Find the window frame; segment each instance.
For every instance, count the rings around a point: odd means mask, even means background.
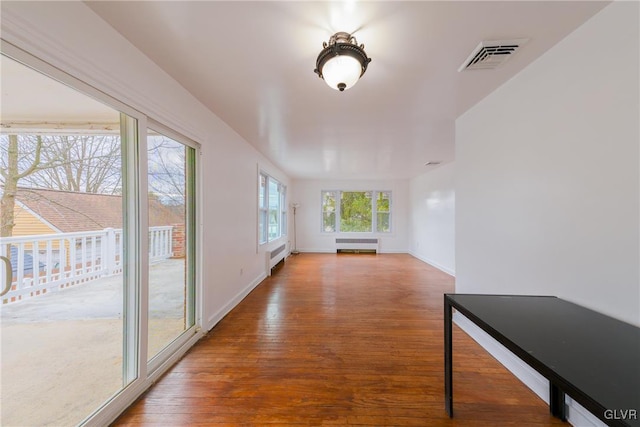
[[[145,210],[144,214],[148,221],[148,130],[152,130],[181,144],[185,147],[185,252],[186,259],[185,268],[185,286],[187,287],[185,320],[188,326],[169,344],[152,358],[148,359],[148,342],[146,342],[145,356],[147,360],[147,369],[148,373],[154,373],[192,337],[196,334],[201,324],[201,318],[202,308],[199,267],[201,263],[198,249],[200,245],[199,230],[200,180],[201,175],[200,166],[200,144],[190,138],[151,118],[147,118],[144,133],[144,144],[139,144],[144,167],[147,171],[141,171],[141,175],[144,179],[144,199],[141,203]],[[145,292],[149,293],[149,260],[147,259],[144,273],[147,277],[145,279]],[[145,303],[145,308],[148,312],[149,304]],[[144,326],[148,336],[148,324]],[[144,320],[148,323],[148,314]],[[147,246],[145,253],[150,252]],[[144,242],[148,246],[148,239]],[[148,230],[149,224],[145,224]]]
[[[287,212],[286,197],[286,185],[266,172],[258,169],[257,220],[257,237],[258,247],[262,246],[287,236],[286,227]],[[275,183],[278,204],[275,209],[270,206],[270,197],[271,199],[270,189]],[[271,235],[269,230],[272,225],[270,222],[273,210],[277,211],[274,217],[276,220],[276,235]],[[262,186],[263,178],[265,183],[264,187]]]
[[[378,233],[384,233],[384,234],[392,232],[392,191],[377,191],[373,194],[375,195],[375,199],[373,207],[375,210],[372,214],[374,217],[373,229]],[[380,195],[385,193],[388,194],[388,210],[384,211],[381,211],[378,204],[378,199]],[[378,221],[380,214],[386,214],[388,217],[388,225],[389,229],[388,231],[380,230],[380,221]]]
[[[321,231],[324,233],[334,233],[338,232],[337,224],[339,217],[338,213],[339,205],[339,191],[335,190],[321,190],[321,199],[320,203],[321,213]],[[325,210],[325,194],[331,194],[334,203],[333,210]],[[325,229],[325,214],[333,215],[333,228],[330,232]]]
[[[393,232],[392,220],[393,216],[393,198],[391,190],[321,190],[320,211],[320,221],[321,233],[326,234],[346,233],[365,234],[383,234],[388,235]],[[371,222],[372,226],[370,231],[342,231],[340,227],[341,223],[341,205],[343,193],[371,193]],[[335,205],[333,212],[334,215],[333,228],[332,232],[325,229],[325,214],[329,212],[325,210],[325,194],[333,194]],[[377,201],[379,195],[384,193],[388,194],[389,202],[389,211],[379,211]],[[378,214],[388,214],[389,231],[379,231]]]

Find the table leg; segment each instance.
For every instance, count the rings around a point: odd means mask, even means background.
[[[445,408],[449,417],[453,417],[452,374],[452,308],[446,294],[444,297],[444,343],[445,373]]]
[[[550,394],[550,411],[553,416],[565,421],[567,420],[566,414],[565,393],[556,385],[551,381],[549,382]]]

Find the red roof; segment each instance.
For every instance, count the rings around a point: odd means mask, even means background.
[[[106,228],[122,229],[122,220],[123,214],[122,199],[121,195],[111,195],[26,188],[19,188],[15,199],[34,213],[64,233],[71,232],[100,230]],[[149,199],[149,226],[160,226],[184,223],[184,216],[179,214],[179,208],[162,205],[158,200]]]

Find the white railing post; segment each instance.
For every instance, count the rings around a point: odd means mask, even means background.
[[[116,270],[117,259],[116,236],[114,228],[105,228],[105,236],[103,242],[102,257],[105,263],[106,275],[110,275],[114,274]]]
[[[173,246],[172,248],[173,240],[173,226],[172,226],[168,229],[167,246],[167,256],[172,258],[173,254]]]
[[[24,258],[24,248],[25,244],[21,242],[17,246],[17,272],[16,289],[22,289],[24,284],[24,263],[25,265]]]
[[[46,243],[46,258],[45,256],[46,262],[46,279],[47,283],[52,281],[52,276],[53,270],[52,259],[53,243],[50,239]],[[35,242],[36,245],[39,245],[39,242]]]
[[[77,272],[77,253],[76,242],[77,240],[74,236],[69,239],[69,253],[70,275],[70,282],[74,283]]]
[[[116,266],[117,270],[117,272],[122,272],[123,270],[123,257],[124,249],[123,251],[124,246],[123,241],[123,232],[124,231],[120,230],[116,233],[116,244],[117,248],[116,252],[118,259]]]
[[[40,282],[40,266],[39,241],[35,240],[32,244],[32,271],[33,283],[36,287]]]
[[[80,274],[83,275],[87,272],[87,238],[88,237],[84,236],[79,239],[81,243],[81,265]]]

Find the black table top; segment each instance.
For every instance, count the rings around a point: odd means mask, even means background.
[[[544,376],[560,385],[570,396],[593,412],[595,404],[601,405],[600,411],[611,410],[608,416],[620,416],[622,410],[636,410],[637,420],[624,420],[629,425],[640,425],[640,328],[556,297],[544,296],[521,296],[448,294],[451,305],[536,369]],[[604,415],[593,413],[600,417]]]

